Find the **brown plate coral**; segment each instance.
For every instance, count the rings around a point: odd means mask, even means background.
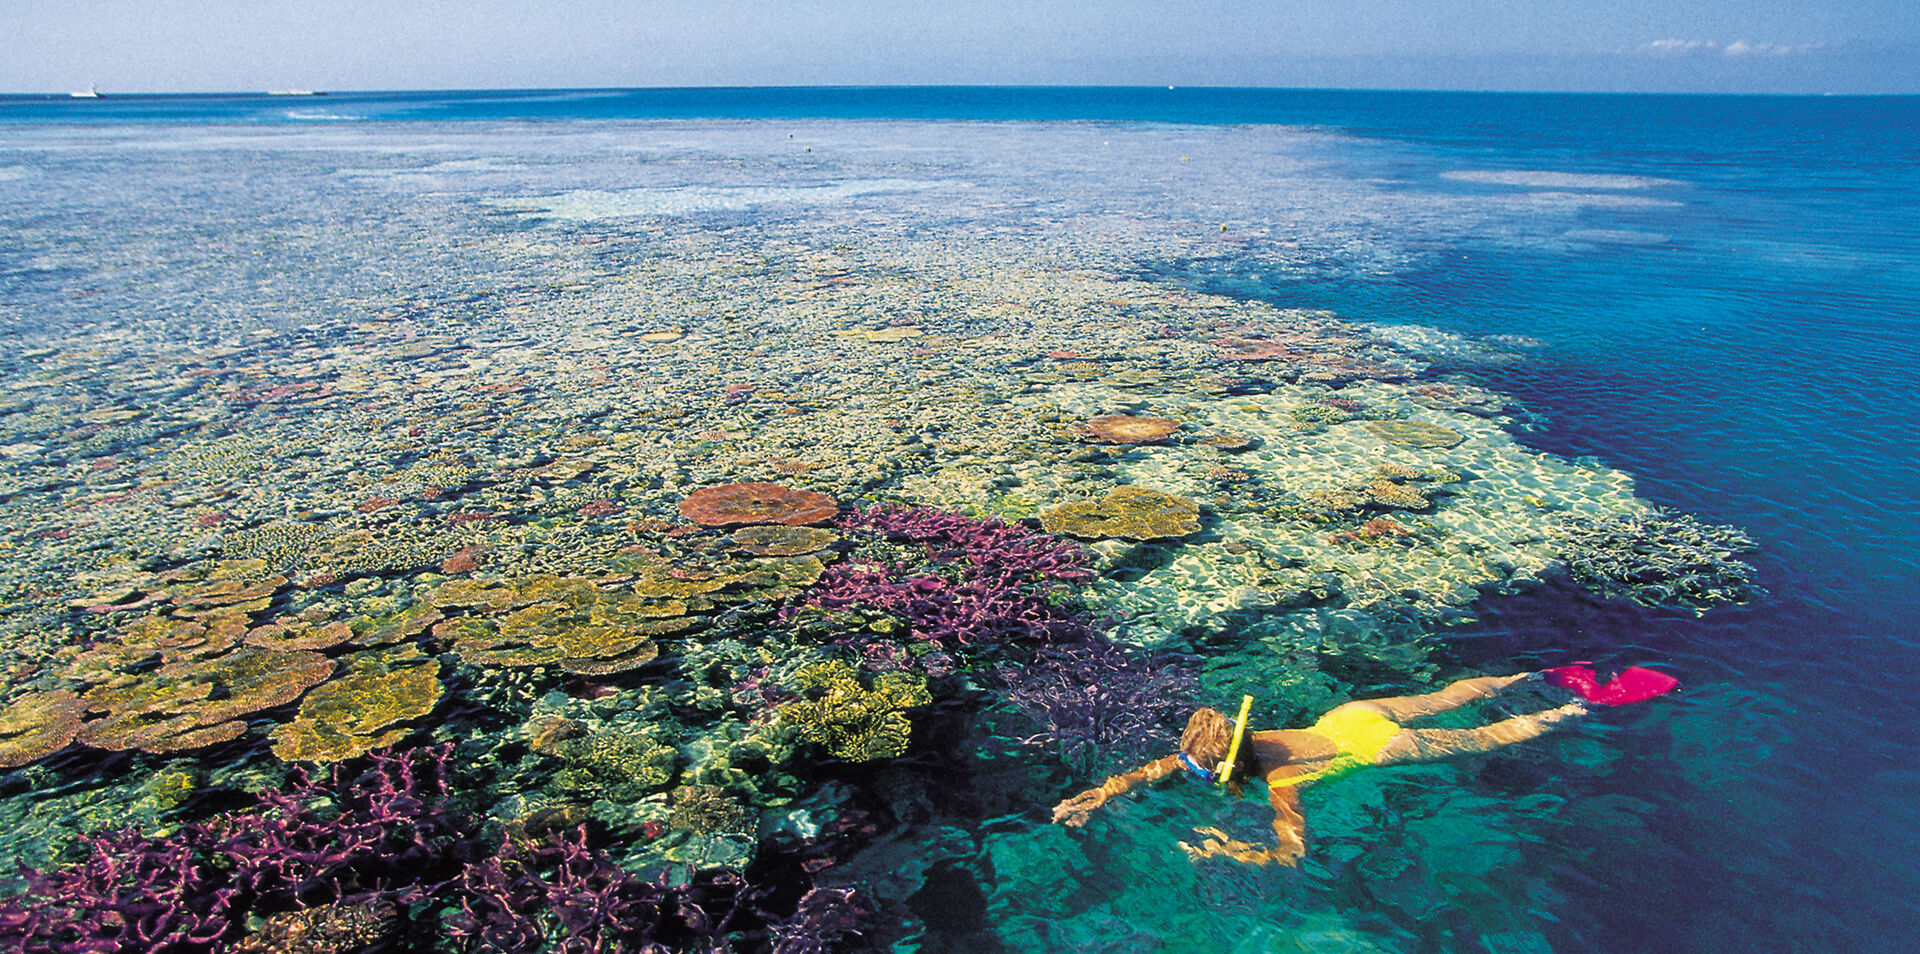
[[[833,498],[818,492],[799,490],[768,482],[742,482],[702,488],[688,495],[679,506],[681,515],[700,526],[715,527],[755,524],[805,525],[826,521],[837,514],[838,506]]]
[[[1179,422],[1170,418],[1137,416],[1124,414],[1112,414],[1091,418],[1079,429],[1083,439],[1096,442],[1115,444],[1134,444],[1157,443],[1165,440],[1181,426]]]

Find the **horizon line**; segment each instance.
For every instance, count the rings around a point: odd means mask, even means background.
[[[127,97],[260,96],[297,97],[337,94],[365,95],[408,94],[601,93],[759,91],[1019,90],[1052,90],[1379,93],[1481,95],[1652,96],[1716,98],[1749,97],[1786,98],[1920,98],[1920,92],[1822,92],[1462,88],[1383,86],[1252,86],[1188,84],[1089,84],[1061,83],[973,84],[935,83],[851,84],[729,84],[701,85],[364,88],[355,87],[209,90],[99,90],[91,85],[87,91],[0,91],[0,98],[48,98],[78,102]]]

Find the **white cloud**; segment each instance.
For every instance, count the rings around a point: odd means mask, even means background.
[[[1737,40],[1726,45],[1722,52],[1728,56],[1774,56],[1804,54],[1813,51],[1819,44],[1799,44],[1795,45],[1766,43],[1756,43],[1743,40]]]
[[[1739,40],[1723,44],[1714,40],[1697,40],[1666,38],[1647,42],[1637,48],[1639,52],[1665,56],[1704,55],[1716,53],[1729,57],[1780,56],[1810,53],[1820,48],[1822,44],[1782,44]]]
[[[1705,49],[1718,49],[1717,42],[1706,40],[1686,40],[1669,38],[1652,41],[1642,45],[1641,49],[1645,51],[1664,54],[1683,54]]]

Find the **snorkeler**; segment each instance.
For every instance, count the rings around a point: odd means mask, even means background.
[[[1194,829],[1206,838],[1198,845],[1179,843],[1194,861],[1221,855],[1249,864],[1296,864],[1305,852],[1305,823],[1298,791],[1307,785],[1366,767],[1436,761],[1458,755],[1482,753],[1541,736],[1564,720],[1586,714],[1588,704],[1615,705],[1640,701],[1673,689],[1678,680],[1651,670],[1631,666],[1603,686],[1584,663],[1531,673],[1463,679],[1430,694],[1352,701],[1332,709],[1309,728],[1245,733],[1252,697],[1246,697],[1235,722],[1209,707],[1192,714],[1180,741],[1179,752],[1107,780],[1054,806],[1053,821],[1070,826],[1084,825],[1092,810],[1137,786],[1185,771],[1209,784],[1220,784],[1238,798],[1244,777],[1258,777],[1266,783],[1277,846],[1261,847],[1233,839],[1215,827]],[[1470,729],[1404,728],[1401,723],[1444,712],[1492,696],[1516,682],[1535,678],[1574,692],[1580,698],[1564,705]]]

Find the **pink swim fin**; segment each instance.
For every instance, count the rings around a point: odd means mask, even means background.
[[[1583,662],[1545,670],[1544,677],[1550,684],[1573,691],[1584,700],[1595,704],[1613,706],[1643,701],[1670,691],[1678,685],[1678,680],[1663,673],[1637,666],[1629,666],[1604,685],[1600,684],[1594,670]]]

